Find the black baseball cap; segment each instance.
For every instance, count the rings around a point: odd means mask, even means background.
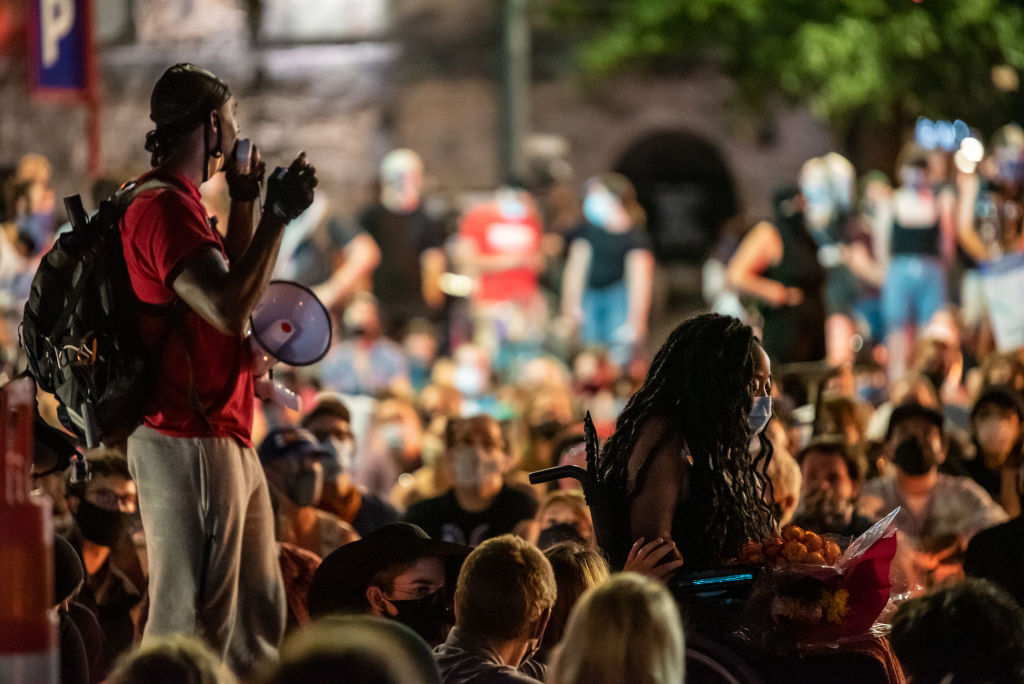
[[[941,413],[933,408],[915,402],[896,406],[891,413],[885,439],[890,439],[895,428],[900,422],[912,418],[923,418],[934,424],[941,432],[944,427],[944,419]]]
[[[973,420],[980,407],[986,404],[995,404],[1007,408],[1015,410],[1020,420],[1024,420],[1024,398],[1018,391],[1011,387],[1006,385],[993,385],[984,389],[974,403],[971,412],[971,419]]]
[[[150,110],[150,117],[158,127],[170,127],[183,129],[199,124],[208,113],[221,107],[231,96],[230,89],[224,81],[209,71],[190,63],[179,63],[167,69],[155,85],[151,95]]]
[[[306,429],[293,426],[288,426],[273,430],[265,437],[258,448],[257,453],[261,464],[265,465],[282,458],[295,458],[308,455],[315,456],[327,454],[319,445],[314,435]]]
[[[315,572],[308,591],[307,604],[310,616],[314,618],[336,613],[363,613],[367,611],[366,589],[376,574],[390,567],[411,564],[421,557],[465,557],[472,549],[467,546],[433,539],[421,528],[410,523],[399,522],[385,525],[371,532],[361,539],[338,548],[326,557]]]

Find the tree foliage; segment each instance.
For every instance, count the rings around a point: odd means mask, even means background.
[[[756,110],[768,109],[780,100],[807,104],[817,116],[841,132],[855,123],[902,123],[920,114],[936,118],[963,118],[973,125],[990,129],[1018,116],[1019,96],[1002,92],[993,85],[992,68],[1003,64],[1018,72],[1024,69],[1024,7],[1016,0],[553,0],[549,7],[554,20],[589,32],[579,49],[580,64],[587,76],[599,78],[623,67],[654,68],[709,60],[735,80],[739,101]]]

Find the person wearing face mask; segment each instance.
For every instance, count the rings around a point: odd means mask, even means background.
[[[773,197],[774,222],[763,221],[754,226],[744,237],[728,265],[727,278],[730,285],[740,293],[757,299],[763,319],[763,344],[770,357],[778,363],[818,361],[826,357],[824,288],[826,277],[825,267],[818,261],[818,247],[810,233],[805,218],[805,199],[796,186],[776,190]]]
[[[607,173],[586,182],[583,206],[584,222],[575,232],[569,246],[562,287],[562,315],[579,329],[583,345],[600,345],[606,347],[615,362],[622,365],[631,360],[635,345],[642,344],[647,332],[654,263],[649,236],[644,229],[646,216],[637,199],[634,187],[623,175]]]
[[[906,404],[896,407],[890,419],[887,442],[896,473],[871,480],[864,485],[862,496],[866,504],[873,502],[873,517],[879,518],[900,507],[896,522],[898,528],[908,539],[913,550],[914,569],[920,574],[920,584],[925,585],[957,572],[963,549],[977,532],[1006,521],[1008,516],[983,488],[970,478],[947,475],[939,472],[939,465],[944,462],[946,450],[942,416],[935,410],[916,404]]]
[[[648,555],[647,546],[657,540],[674,548],[663,557],[665,566],[693,571],[714,569],[737,555],[745,540],[769,537],[775,526],[764,470],[773,451],[763,431],[771,416],[771,366],[768,356],[751,329],[732,317],[705,313],[681,322],[655,356],[642,386],[630,399],[617,420],[615,431],[603,446],[597,460],[597,482],[607,493],[609,509],[606,522],[595,518],[595,526],[607,525],[608,548],[604,549],[613,568],[621,568],[634,557]],[[756,450],[749,447],[755,436],[760,443]]]
[[[396,509],[380,497],[356,485],[352,477],[356,447],[356,441],[350,425],[350,414],[347,407],[338,398],[324,397],[301,421],[302,426],[310,431],[316,438],[322,450],[319,460],[323,471],[324,484],[317,508],[335,515],[352,526],[359,535],[363,536],[386,524],[399,521],[400,515]]]
[[[471,418],[450,420],[447,433],[447,451],[443,467],[451,468],[453,487],[443,495],[415,503],[406,512],[406,520],[421,527],[434,538],[474,546],[487,539],[519,529],[524,531],[536,512],[538,504],[532,496],[505,484],[504,477],[510,461],[498,421],[491,416],[482,415]]]
[[[137,523],[137,490],[122,456],[109,455],[89,458],[92,476],[88,482],[69,485],[68,506],[75,518],[76,526],[69,540],[81,556],[85,572],[85,581],[77,600],[95,614],[109,645],[108,655],[112,658],[132,647],[137,633],[136,616],[132,613],[140,603],[146,591],[130,534]]]
[[[886,329],[886,345],[889,352],[889,379],[903,377],[917,336],[946,302],[946,268],[952,259],[956,236],[955,201],[951,190],[934,188],[930,185],[927,173],[927,159],[923,151],[910,144],[902,153],[898,163],[900,183],[893,194],[889,240],[890,261],[882,291],[882,306]]]
[[[375,530],[362,539],[340,548],[326,557],[315,573],[306,599],[310,615],[314,619],[336,614],[368,614],[395,620],[411,628],[433,647],[442,642],[454,621],[451,609],[450,578],[456,576],[458,565],[470,551],[468,547],[432,539],[419,527],[406,523],[391,523]]]
[[[596,548],[595,535],[591,515],[582,492],[578,490],[557,490],[549,493],[540,505],[528,537],[543,551],[555,545],[567,541],[576,542]]]
[[[297,427],[283,427],[270,432],[259,446],[258,453],[270,491],[276,514],[277,541],[289,543],[323,557],[339,547],[360,537],[349,524],[332,514],[317,508],[324,490],[324,462],[330,458],[320,447],[312,433]]]
[[[359,445],[361,457],[356,464],[353,477],[358,486],[380,497],[386,497],[402,475],[416,471],[422,463],[423,427],[420,416],[413,402],[405,398],[392,397],[378,401],[374,408],[366,446]]]
[[[999,501],[1011,518],[1019,515],[1021,510],[1020,497],[1017,490],[1017,473],[1022,461],[1022,447],[1024,443],[1024,399],[1018,392],[1007,386],[991,386],[984,390],[972,406],[970,422],[972,437],[975,448],[975,458],[961,461],[965,474],[980,484],[995,500]]]
[[[409,322],[417,316],[436,321],[443,316],[446,299],[438,284],[446,266],[444,248],[445,235],[440,225],[425,211],[422,194],[424,169],[422,160],[416,152],[408,149],[395,149],[386,154],[380,164],[380,196],[377,202],[360,212],[358,217],[359,235],[368,237],[386,258],[379,260],[372,274],[372,292],[379,300],[383,333],[394,340],[400,340]]]

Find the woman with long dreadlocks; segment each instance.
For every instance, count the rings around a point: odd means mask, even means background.
[[[775,525],[766,491],[771,445],[761,433],[771,413],[769,358],[750,328],[732,317],[704,313],[679,324],[656,355],[641,388],[634,394],[618,419],[616,429],[598,456],[598,474],[607,491],[614,548],[606,549],[614,567],[622,567],[628,557],[665,551],[663,565],[684,563],[687,571],[706,570],[736,556],[744,541],[768,537]],[[759,435],[761,449],[748,448],[754,435]]]

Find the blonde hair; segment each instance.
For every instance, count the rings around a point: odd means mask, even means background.
[[[605,583],[586,592],[571,613],[562,644],[557,650],[552,668],[554,679],[559,684],[609,684],[629,681],[639,684],[675,684],[685,680],[685,640],[679,611],[667,589],[656,581],[635,573],[620,573]]]
[[[595,538],[592,517],[582,490],[553,490],[546,495],[538,508],[535,520],[542,523],[548,508],[557,505],[563,505],[571,509],[579,522],[579,531],[582,536],[590,541]]]
[[[551,564],[539,549],[522,538],[507,534],[484,541],[471,552],[464,562],[458,577],[455,594],[455,608],[457,627],[462,631],[488,641],[507,641],[526,637],[544,613],[554,606],[556,599],[556,584]]]
[[[591,546],[573,542],[563,542],[546,549],[544,554],[551,564],[557,587],[557,597],[542,642],[542,649],[554,648],[561,640],[572,609],[585,592],[606,582],[610,576],[607,562],[598,550]]]

